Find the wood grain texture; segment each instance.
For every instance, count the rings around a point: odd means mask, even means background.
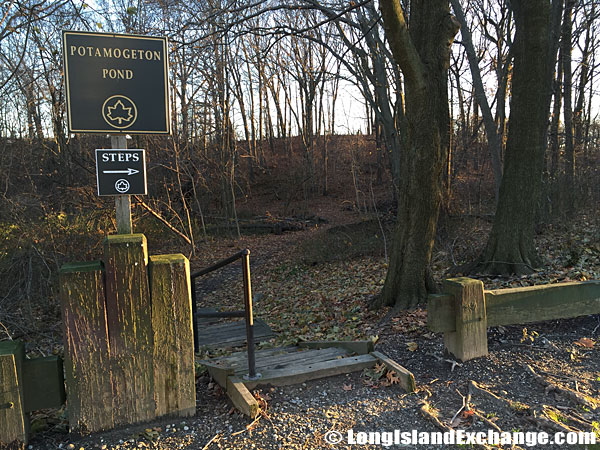
[[[106,274],[106,293],[107,315],[110,349],[110,367],[113,383],[114,424],[130,424],[149,420],[155,417],[153,354],[152,310],[149,289],[147,266],[148,262],[147,245],[145,236],[141,234],[107,236],[104,247],[104,258]]]
[[[244,414],[254,419],[258,414],[259,410],[259,406],[257,401],[253,396],[245,385],[243,379],[236,377],[228,377],[227,380],[226,391],[228,396],[236,408]]]
[[[372,356],[367,354],[353,357],[349,357],[310,364],[311,363],[281,369],[265,370],[262,374],[262,378],[258,380],[248,381],[244,381],[246,386],[251,389],[259,385],[267,385],[282,386],[301,383],[310,380],[359,371],[375,365],[377,359]]]
[[[414,375],[408,370],[390,358],[379,352],[375,351],[370,354],[375,357],[384,364],[389,371],[393,371],[400,380],[400,384],[404,390],[408,393],[413,393],[416,389],[416,385]]]
[[[307,349],[301,349],[297,347],[295,351],[270,354],[259,352],[256,355],[256,368],[258,372],[274,369],[281,369],[289,367],[309,365],[314,363],[337,359],[346,356],[350,353],[345,348]],[[248,367],[247,354],[242,358],[234,358],[229,357],[221,358],[217,358],[213,360],[203,361],[203,364],[209,368],[213,367],[219,369],[227,368],[233,370],[237,374],[248,374]]]
[[[373,342],[369,340],[363,341],[311,341],[299,342],[298,345],[300,347],[320,349],[335,347],[345,349],[352,353],[356,353],[358,355],[370,353],[374,350],[374,346]]]
[[[189,261],[182,255],[150,256],[149,272],[152,307],[152,322],[154,345],[153,361],[154,367],[154,387],[157,416],[167,415],[188,416],[194,415],[196,407],[195,384],[194,352]]]
[[[23,343],[18,341],[5,341],[0,343],[0,448],[22,448],[28,441],[29,422],[23,408],[23,391],[21,383],[21,369],[24,356]]]
[[[227,348],[245,345],[247,340],[246,329],[246,325],[244,320],[240,320],[232,322],[211,324],[205,324],[199,323],[198,332],[198,338],[200,346],[211,349],[222,348]],[[263,319],[254,318],[254,339],[255,343],[266,341],[277,336]]]
[[[572,282],[484,291],[488,327],[502,325],[521,324],[574,317],[600,313],[600,281]],[[428,305],[428,328],[435,332],[456,331],[456,323],[455,318],[456,312],[453,297],[447,294],[429,296]]]
[[[580,316],[600,313],[600,281],[588,281],[584,282],[573,282],[517,288],[485,291],[485,296],[488,322],[488,326],[519,324],[576,317]]]
[[[487,335],[487,319],[483,285],[481,281],[463,277],[445,280],[444,291],[454,297],[456,316],[455,314],[456,331],[444,333],[444,342],[448,351],[461,361],[465,361],[488,354]]]
[[[65,378],[67,390],[69,423],[72,430],[87,432],[92,432],[112,428],[114,424],[112,403],[113,399],[113,388],[111,375],[108,369],[110,356],[106,312],[105,295],[102,264],[98,262],[68,264],[60,269],[61,303],[65,352]]]

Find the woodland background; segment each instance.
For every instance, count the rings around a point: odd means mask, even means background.
[[[149,196],[134,199],[134,229],[148,234],[151,246],[183,252],[201,265],[229,255],[214,243],[226,240],[231,247],[244,244],[243,237],[261,230],[260,225],[295,223],[313,226],[339,210],[353,211],[361,228],[338,232],[339,244],[316,239],[312,250],[303,253],[307,272],[313,263],[326,263],[332,256],[311,253],[316,245],[331,249],[339,259],[375,254],[381,271],[386,269],[397,202],[396,173],[405,99],[403,77],[388,45],[377,3],[309,0],[256,2],[211,0],[203,2],[157,1],[75,1],[18,0],[2,2],[0,16],[0,336],[25,337],[50,317],[58,318],[57,271],[64,262],[99,257],[102,237],[115,231],[113,201],[96,195],[93,149],[109,147],[109,138],[101,135],[69,135],[66,126],[60,34],[65,29],[169,36],[173,136],[167,137],[133,136],[127,146],[147,149]],[[443,163],[443,196],[432,268],[437,279],[477,258],[493,219],[507,137],[515,26],[510,1],[471,0],[451,2],[456,16],[458,7],[464,12],[464,23],[451,49],[448,85],[450,121],[448,153]],[[600,189],[599,177],[600,147],[600,5],[593,0],[562,1],[553,32],[559,45],[554,65],[541,195],[534,212],[539,235],[547,239],[549,223],[553,240],[561,240],[561,267],[581,260],[581,254],[600,255],[597,230]],[[403,2],[408,17],[419,2]],[[581,232],[559,227],[574,223]]]

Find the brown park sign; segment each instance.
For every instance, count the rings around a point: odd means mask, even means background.
[[[68,31],[63,31],[63,54],[69,131],[74,133],[147,134],[170,134],[170,123],[167,42],[166,37],[160,37]]]

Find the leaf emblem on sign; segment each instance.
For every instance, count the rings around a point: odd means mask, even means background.
[[[123,122],[129,122],[133,118],[132,107],[127,107],[123,104],[121,100],[117,100],[114,106],[108,106],[108,110],[107,117],[111,120],[118,122],[119,125],[122,125]]]

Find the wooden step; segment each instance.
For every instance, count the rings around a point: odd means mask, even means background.
[[[246,352],[238,352],[228,356],[201,361],[208,369],[211,376],[224,388],[234,405],[243,413],[253,418],[259,413],[259,404],[249,390],[262,385],[282,386],[296,384],[311,380],[358,371],[374,366],[378,361],[386,366],[388,370],[393,371],[399,380],[399,384],[409,393],[414,391],[416,387],[413,374],[399,364],[381,353],[373,351],[369,353],[356,355],[356,350],[363,351],[372,349],[372,343],[359,341],[341,343],[329,342],[302,343],[301,346],[265,349],[256,352],[256,372],[261,376],[255,380],[246,379],[248,368]],[[344,347],[337,347],[336,344]]]
[[[260,374],[263,376],[257,380],[248,381],[238,376],[230,377],[233,382],[242,381],[248,389],[252,389],[257,386],[264,385],[282,386],[296,384],[311,380],[342,374],[358,371],[374,366],[378,360],[370,354],[356,356],[337,359],[333,359],[312,363],[304,363],[300,365],[294,365],[281,369],[269,369]]]
[[[246,344],[246,329],[245,320],[237,321],[201,326],[198,327],[198,341],[200,346],[211,349],[220,348],[229,348],[244,345]],[[276,336],[276,335],[271,329],[263,320],[254,318],[254,339],[255,343],[266,341]]]
[[[265,370],[280,369],[296,365],[304,365],[324,361],[337,359],[342,357],[348,355],[348,350],[340,348],[331,348],[315,350],[304,350],[296,347],[294,350],[282,352],[281,348],[279,353],[275,352],[270,349],[267,351],[258,351],[255,356],[256,366],[256,370],[260,372]],[[248,365],[247,354],[244,352],[234,357],[226,357],[210,360],[200,361],[204,365],[221,369],[228,369],[233,370],[235,374],[246,374],[248,371]]]

